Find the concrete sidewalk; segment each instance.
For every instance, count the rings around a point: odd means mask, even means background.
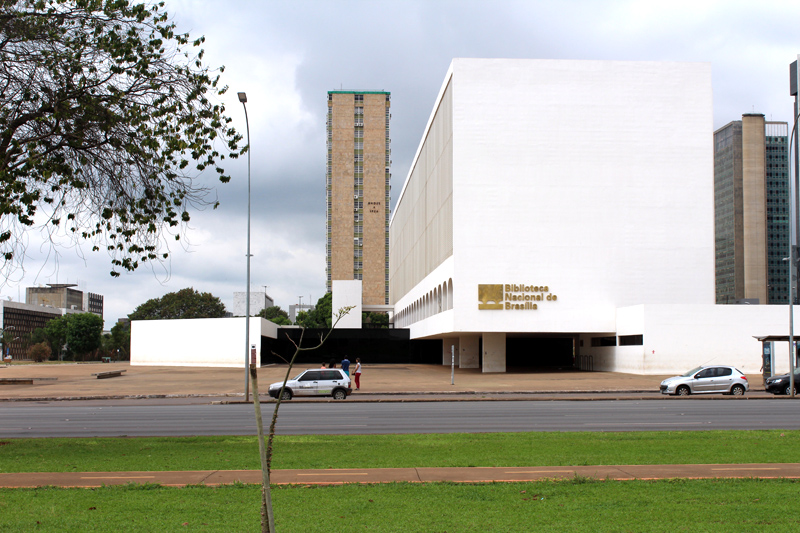
[[[244,399],[245,369],[148,366],[131,366],[128,362],[121,363],[0,365],[0,381],[5,379],[32,378],[30,385],[14,382],[0,384],[0,401],[32,400],[178,398],[200,397],[234,401]],[[367,365],[363,369],[361,390],[352,394],[349,398],[369,400],[375,395],[395,396],[402,395],[441,399],[447,395],[477,399],[482,395],[545,394],[620,394],[641,393],[660,397],[658,391],[661,380],[668,376],[649,376],[604,372],[583,372],[574,370],[510,371],[506,373],[483,373],[478,369],[455,369],[455,384],[451,386],[451,370],[449,366],[412,364],[404,365]],[[287,365],[276,365],[258,369],[259,387],[263,399],[268,399],[266,392],[270,383],[284,380]],[[99,380],[91,374],[109,370],[126,370],[121,376]],[[763,389],[761,375],[750,376],[751,394]],[[290,378],[315,365],[296,365],[290,373]]]
[[[271,484],[329,485],[347,483],[364,483],[414,482],[419,483],[446,482],[478,483],[497,482],[526,482],[550,479],[569,479],[577,476],[598,479],[622,480],[742,478],[757,478],[768,479],[781,478],[800,479],[800,463],[760,464],[625,465],[512,467],[428,468],[339,469],[319,470],[276,470],[271,473]],[[179,487],[200,484],[211,486],[236,483],[261,484],[261,470],[212,471],[120,472],[15,473],[0,474],[0,488],[15,488],[47,486],[72,487],[95,487],[133,483],[143,484],[148,483]]]

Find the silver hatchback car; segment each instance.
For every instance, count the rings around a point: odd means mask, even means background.
[[[668,378],[661,382],[660,388],[661,394],[673,394],[681,396],[686,396],[690,394],[709,393],[720,393],[741,396],[750,389],[747,378],[741,371],[734,367],[722,365],[702,366],[693,369],[680,376]]]

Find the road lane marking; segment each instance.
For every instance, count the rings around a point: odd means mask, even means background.
[[[325,426],[316,426],[317,428],[326,429],[331,429],[347,427],[350,428],[364,427],[368,427],[367,423],[362,425],[347,425]],[[306,425],[300,425],[280,424],[279,422],[278,427],[283,428],[302,428],[309,427]]]
[[[732,470],[736,471],[737,470],[752,470],[756,471],[767,470],[780,470],[780,468],[767,467],[761,468],[757,468],[753,467],[755,468],[712,468],[712,470],[721,470],[725,471]]]
[[[530,474],[551,473],[571,473],[575,470],[537,470],[535,471],[504,471],[504,473],[511,474]]]
[[[157,476],[83,476],[79,479],[152,479]]]
[[[618,423],[603,423],[589,422],[582,424],[585,426],[643,426],[682,425],[680,426],[689,425],[697,425],[708,424],[708,422],[696,422],[674,421],[666,421],[662,422],[656,422],[648,423],[644,422]]]
[[[296,475],[301,476],[343,476],[349,475],[354,476],[365,476],[369,473],[340,473],[336,472],[334,473],[321,473],[305,474],[301,473]]]

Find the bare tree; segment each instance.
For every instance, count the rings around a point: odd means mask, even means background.
[[[275,426],[284,391],[297,355],[302,351],[312,351],[321,347],[330,335],[340,319],[349,313],[353,306],[347,306],[338,310],[332,327],[325,334],[320,336],[319,343],[310,347],[302,347],[305,328],[301,328],[300,340],[296,343],[290,339],[296,349],[288,362],[288,366],[282,386],[276,401],[266,444],[258,388],[258,381],[255,363],[250,365],[250,374],[253,392],[256,419],[257,425],[262,471],[262,533],[276,533],[271,495],[270,480],[271,463]]]

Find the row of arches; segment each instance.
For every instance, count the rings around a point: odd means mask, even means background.
[[[404,327],[434,315],[453,308],[453,286],[452,277],[446,281],[440,284],[397,313],[395,320],[395,327]]]

